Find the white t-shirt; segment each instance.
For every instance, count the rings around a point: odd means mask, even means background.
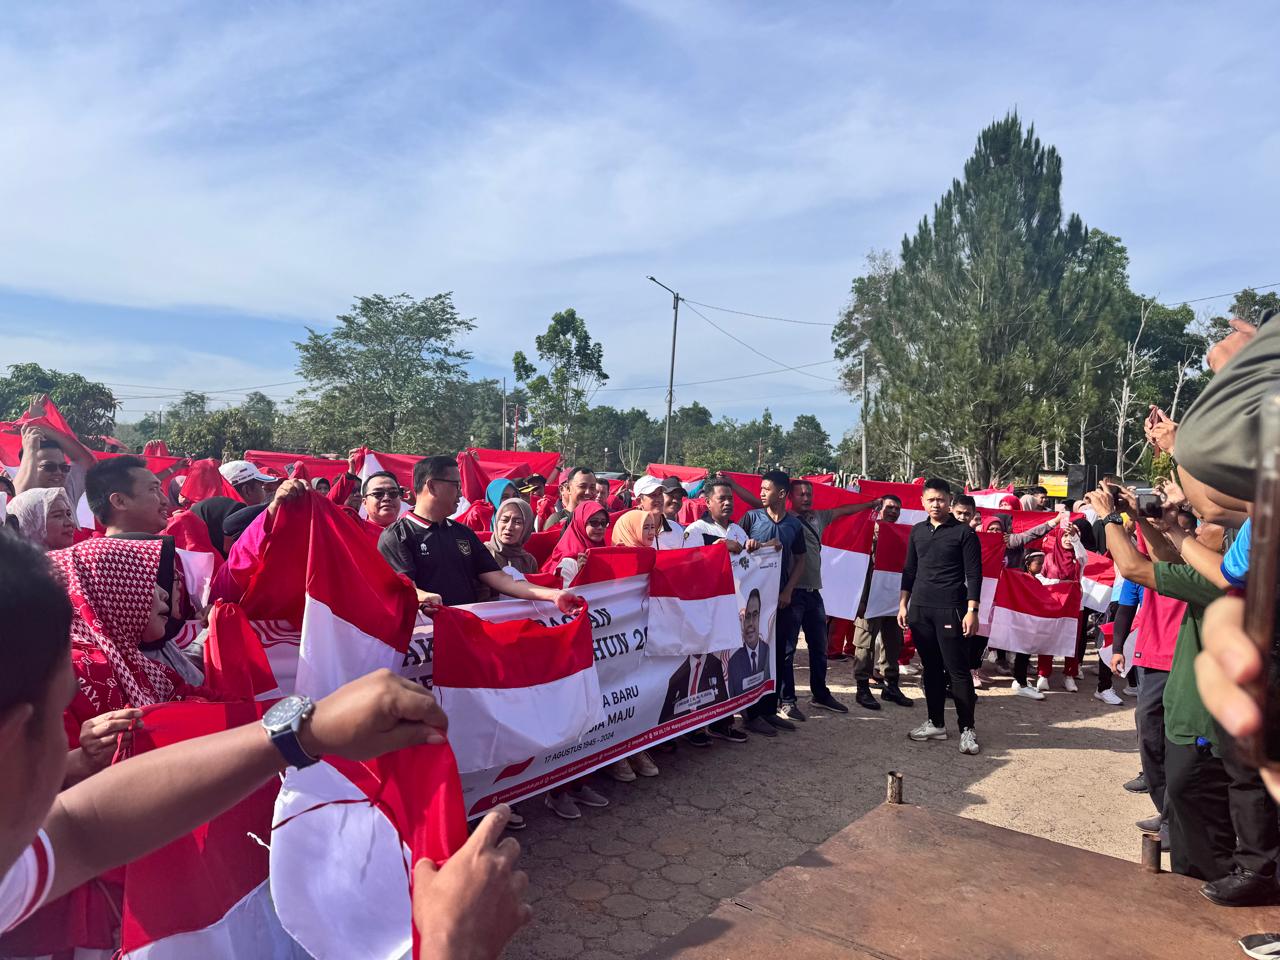
[[[655,540],[655,549],[679,549],[685,546],[684,528],[680,524],[667,519],[664,524],[670,529],[665,529],[659,532]]]
[[[0,932],[7,932],[25,920],[44,903],[52,886],[54,874],[54,861],[53,852],[47,835],[42,829],[30,845],[5,873],[0,882]]]
[[[719,540],[731,540],[745,547],[749,538],[743,529],[737,524],[731,521],[726,527],[705,516],[687,525],[684,532],[685,546],[696,547],[707,545],[704,538],[710,537],[713,542]]]

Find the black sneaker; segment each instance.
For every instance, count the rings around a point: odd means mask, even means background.
[[[797,729],[796,725],[789,720],[775,714],[765,714],[762,719],[776,729],[788,730],[793,732]]]
[[[723,728],[717,728],[713,727],[708,731],[711,738],[722,740],[735,743],[746,743],[749,739],[747,735],[737,728],[731,725]],[[771,733],[773,732],[770,726]]]
[[[869,686],[864,684],[860,684],[855,697],[855,702],[860,706],[866,709],[873,710],[881,710],[880,704],[870,690]]]
[[[785,717],[793,721],[804,722],[808,720],[805,715],[795,703],[783,705],[782,713]]]
[[[829,655],[828,658],[828,662],[847,662],[850,658],[848,654],[840,653],[841,654]]]
[[[881,696],[882,701],[891,702],[904,707],[911,707],[914,703],[913,699],[903,694],[898,686],[894,685],[887,686]]]
[[[686,735],[685,739],[691,745],[698,747],[709,747],[711,744],[711,739],[708,733],[704,730],[697,730]]]
[[[746,729],[758,735],[769,738],[773,738],[777,736],[777,732],[773,725],[768,722],[764,716],[747,719],[745,722]]]
[[[1280,890],[1277,886],[1275,877],[1262,875],[1237,866],[1227,876],[1203,885],[1199,891],[1208,899],[1219,906],[1236,907],[1270,905],[1280,901]]]
[[[830,692],[820,697],[811,698],[809,702],[811,706],[831,711],[837,713],[847,714],[849,712],[848,707],[835,698]]]
[[[1149,793],[1149,787],[1144,774],[1140,772],[1135,778],[1123,784],[1123,789],[1128,792],[1140,794],[1145,793]]]

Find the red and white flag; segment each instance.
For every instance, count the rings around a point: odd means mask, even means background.
[[[1018,498],[1013,493],[1014,488],[1012,484],[1004,488],[989,488],[967,491],[969,495],[973,497],[978,509],[1019,509],[1020,505]]]
[[[892,494],[901,500],[902,510],[898,523],[911,526],[928,518],[922,504],[923,480],[920,484],[867,480],[860,480],[857,487],[862,494],[877,498]]]
[[[993,647],[1021,653],[1066,656],[1074,656],[1081,603],[1081,591],[1079,582],[1067,581],[1046,583],[1028,574],[1007,568],[1001,575],[996,589],[989,638]]]
[[[902,577],[911,527],[900,523],[889,523],[879,522],[876,529],[875,551],[866,607],[864,615],[868,619],[872,618],[898,615]]]
[[[828,616],[851,620],[856,618],[871,561],[872,542],[875,529],[875,514],[871,509],[837,519],[822,531],[821,568],[823,602]]]
[[[656,551],[649,579],[648,623],[645,656],[687,656],[735,648],[741,644],[738,607],[728,552],[722,543],[703,547]]]
[[[1088,551],[1082,581],[1083,604],[1085,608],[1099,612],[1105,612],[1109,607],[1116,576],[1114,562],[1108,557]]]
[[[463,772],[512,764],[556,746],[577,742],[600,719],[601,697],[589,618],[586,608],[563,624],[545,625],[529,618],[492,623],[467,610],[444,607],[434,613],[433,691],[449,716],[467,719],[449,732]]]
[[[207,525],[197,516],[188,510],[182,510],[172,515],[163,533],[172,537],[181,562],[184,584],[194,606],[198,611],[208,605],[212,579],[223,562],[222,556],[215,548],[211,541]]]
[[[308,954],[287,934],[277,917],[268,888],[268,852],[266,848],[279,781],[274,777],[238,805],[189,834],[126,866],[121,930],[122,960],[188,960],[195,957],[244,957],[305,958]],[[145,722],[133,735],[131,752],[136,754],[256,721],[270,704],[246,702],[224,704],[189,701],[159,705],[145,710]]]
[[[991,621],[998,582],[1005,569],[1006,549],[1003,535],[978,533],[982,554],[982,583],[979,613],[979,636],[990,636]]]
[[[1115,651],[1114,638],[1115,622],[1099,625],[1099,639],[1098,654],[1100,662],[1110,668],[1112,657]],[[1133,656],[1137,639],[1137,632],[1131,629],[1121,647],[1124,659],[1126,670],[1133,665]]]

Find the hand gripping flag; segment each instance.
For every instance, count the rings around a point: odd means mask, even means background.
[[[1002,573],[996,588],[989,638],[993,647],[1021,653],[1061,656],[1074,656],[1081,603],[1081,591],[1079,582],[1069,581],[1044,583],[1031,575],[1007,568]]]
[[[738,607],[727,548],[722,543],[703,547],[656,551],[654,565],[649,578],[648,623],[645,656],[682,656],[708,653],[737,647],[741,642]]]
[[[875,524],[874,510],[867,510],[838,519],[822,531],[821,562],[822,596],[827,615],[850,620],[856,619],[871,562],[871,553]]]
[[[444,607],[434,613],[433,690],[448,715],[466,720],[450,731],[450,738],[467,771],[509,765],[557,746],[577,742],[598,720],[602,698],[594,663],[591,627],[586,607],[564,623],[547,625],[527,618],[492,623],[466,610]]]
[[[1082,580],[1083,604],[1088,609],[1104,613],[1108,609],[1116,576],[1114,562],[1108,557],[1088,551]]]

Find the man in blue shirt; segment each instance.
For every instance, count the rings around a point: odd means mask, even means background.
[[[772,543],[782,550],[781,578],[777,609],[775,644],[775,693],[761,699],[746,712],[746,728],[763,736],[777,736],[774,728],[795,731],[795,723],[777,714],[779,694],[794,689],[794,658],[801,624],[790,608],[793,591],[804,573],[805,535],[800,521],[785,509],[791,480],[784,471],[774,470],[763,474],[760,496],[763,507],[746,513],[739,524],[750,538],[746,549],[754,550]]]

